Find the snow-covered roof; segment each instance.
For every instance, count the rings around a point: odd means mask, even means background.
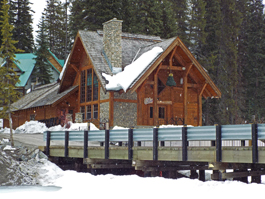
[[[104,73],[102,74],[108,82],[107,86],[106,84],[106,89],[109,90],[113,90],[117,91],[123,89],[125,93],[127,90],[135,80],[150,64],[163,50],[161,47],[153,47],[152,49],[142,54],[137,60],[125,67],[124,71],[112,76]]]

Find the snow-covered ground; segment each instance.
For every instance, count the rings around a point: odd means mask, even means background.
[[[43,198],[71,198],[75,197],[96,198],[124,198],[129,199],[142,198],[146,199],[150,198],[154,199],[159,198],[194,198],[199,199],[211,197],[218,198],[225,198],[229,199],[240,198],[247,199],[256,197],[260,198],[264,197],[265,182],[265,178],[262,178],[262,184],[247,184],[235,181],[229,181],[219,182],[209,180],[210,171],[206,173],[208,181],[204,182],[197,180],[193,180],[186,178],[174,179],[167,179],[159,177],[151,177],[143,178],[135,175],[127,176],[102,175],[94,176],[88,173],[79,173],[75,171],[64,171],[62,170],[54,164],[44,158],[42,159],[38,159],[37,163],[33,165],[31,164],[27,165],[27,169],[38,173],[38,182],[42,187],[0,187],[0,198],[7,198],[11,199],[24,198],[28,199]],[[15,130],[15,133],[28,133],[37,130],[39,133],[48,128],[37,122],[29,122]],[[83,128],[87,128],[86,124],[74,124],[70,128],[78,130]],[[62,130],[63,127],[56,126],[58,127],[53,127],[53,130]],[[9,147],[6,147],[5,150],[13,150]],[[91,126],[92,129],[97,127]],[[6,142],[6,140],[2,140],[2,142]],[[8,129],[5,129],[6,134]]]

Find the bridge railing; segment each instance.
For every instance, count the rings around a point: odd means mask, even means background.
[[[46,152],[49,156],[50,141],[65,140],[65,156],[68,156],[68,151],[69,141],[79,141],[84,142],[84,158],[87,158],[88,141],[96,141],[101,143],[105,143],[105,158],[108,159],[109,142],[128,142],[128,159],[132,159],[133,142],[140,142],[149,141],[153,142],[153,159],[157,161],[158,142],[171,141],[182,141],[182,157],[183,161],[187,160],[188,141],[214,141],[216,149],[216,161],[222,161],[222,141],[229,140],[252,140],[252,151],[253,163],[258,162],[258,140],[265,140],[265,124],[245,124],[243,125],[222,125],[210,126],[190,127],[182,126],[184,127],[161,128],[124,129],[112,130],[68,131],[48,131],[44,132],[44,139],[46,142]],[[160,146],[165,146],[161,142]]]

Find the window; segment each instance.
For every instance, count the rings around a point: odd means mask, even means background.
[[[34,121],[35,119],[35,114],[31,114],[33,115],[30,115],[30,121]]]
[[[83,121],[85,118],[85,107],[83,106],[80,107],[80,111],[82,114]]]
[[[93,115],[94,113],[93,118],[96,119],[98,118],[98,105],[97,104],[93,106],[93,112],[94,110]]]
[[[153,118],[153,107],[150,107],[149,113],[149,117],[152,118]]]
[[[94,79],[93,84],[93,99],[94,101],[98,100],[98,80],[96,75],[94,72],[93,77],[93,81]]]
[[[92,101],[92,69],[88,69],[90,70],[87,70],[87,90],[86,101],[88,102]]]
[[[164,119],[165,117],[165,107],[159,107],[159,118]]]
[[[80,103],[86,102],[85,101],[85,88],[86,76],[85,71],[82,71],[81,74],[81,83],[80,87],[81,85],[80,92]]]
[[[91,109],[91,105],[88,105],[87,108],[87,117],[85,118],[90,119],[91,119],[91,114],[92,116],[91,111],[92,113]]]
[[[164,85],[162,81],[158,78],[158,95],[163,91],[166,86]]]

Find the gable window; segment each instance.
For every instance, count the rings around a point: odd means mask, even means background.
[[[80,109],[81,114],[82,112],[82,117],[84,121],[85,118],[85,106],[81,106]]]
[[[80,103],[86,102],[85,101],[85,88],[86,76],[85,71],[82,71],[81,73],[81,77],[80,92]]]
[[[98,100],[98,80],[96,75],[94,72],[93,77],[93,81],[94,79],[93,84],[93,98],[94,102],[96,100]]]
[[[164,119],[165,117],[165,107],[159,107],[159,118]]]
[[[92,114],[90,113],[92,113],[91,109],[91,105],[88,105],[87,108],[87,118],[85,119],[91,119]]]
[[[98,104],[95,104],[93,107],[93,118],[96,119],[98,118]]]
[[[87,72],[87,88],[86,101],[88,102],[92,101],[92,69],[88,69]]]

